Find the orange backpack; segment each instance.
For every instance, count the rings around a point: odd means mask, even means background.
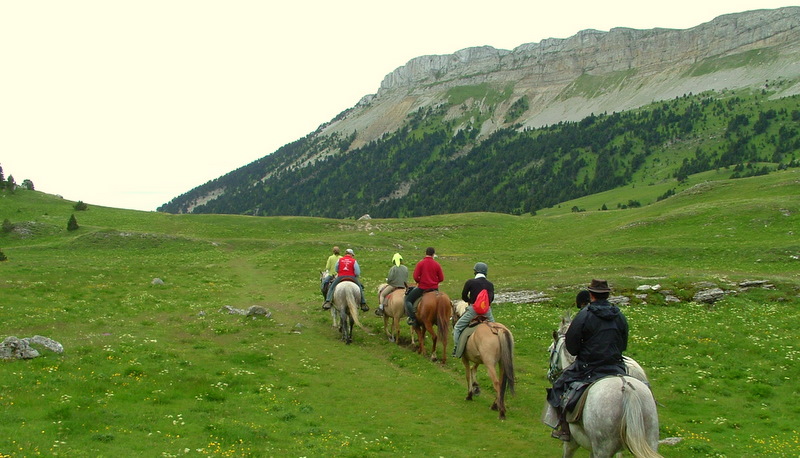
[[[474,309],[477,314],[482,315],[488,312],[490,308],[490,304],[488,292],[485,288],[478,295],[473,306]]]

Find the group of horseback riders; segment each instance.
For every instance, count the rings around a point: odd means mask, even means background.
[[[610,375],[625,375],[627,371],[621,354],[626,350],[629,330],[626,318],[619,308],[609,302],[610,288],[607,281],[594,279],[589,286],[576,296],[576,305],[580,310],[567,331],[565,345],[569,353],[576,356],[575,362],[564,371],[547,391],[547,402],[557,411],[559,421],[551,436],[568,442],[571,438],[565,412],[572,408],[573,400],[568,398],[567,393],[572,384],[587,384]],[[435,248],[428,247],[422,260],[417,263],[413,271],[414,287],[408,285],[408,269],[399,253],[392,255],[392,264],[386,279],[388,286],[380,294],[380,303],[375,312],[379,317],[383,315],[384,299],[393,291],[400,288],[406,289],[405,307],[409,325],[416,325],[414,304],[425,292],[437,290],[444,277],[441,265],[435,260]],[[474,277],[467,280],[462,289],[461,299],[470,304],[465,312],[454,325],[453,334],[454,339],[453,352],[454,357],[463,330],[476,318],[485,321],[495,321],[489,306],[494,300],[494,285],[488,279],[488,264],[479,261],[473,268]],[[339,247],[333,247],[333,254],[327,259],[326,270],[330,274],[323,279],[322,286],[323,292],[328,286],[323,309],[330,309],[335,286],[341,281],[347,280],[354,281],[361,288],[361,310],[369,310],[363,294],[363,285],[359,282],[360,270],[352,249],[347,249],[344,256],[339,257]]]

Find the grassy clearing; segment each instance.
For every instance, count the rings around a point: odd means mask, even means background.
[[[48,353],[35,360],[0,362],[0,456],[367,456],[560,455],[560,447],[539,420],[546,383],[546,348],[561,313],[570,308],[576,291],[593,277],[605,277],[632,302],[625,310],[632,327],[629,354],[645,366],[660,404],[661,436],[684,438],[678,445],[661,447],[665,456],[798,456],[800,450],[798,430],[798,331],[800,178],[795,170],[761,177],[697,184],[660,203],[634,209],[565,213],[525,217],[491,214],[467,214],[396,220],[342,221],[313,218],[266,218],[145,213],[90,206],[88,212],[74,212],[71,203],[32,191],[0,197],[0,217],[37,231],[0,234],[0,247],[10,260],[0,263],[2,336],[49,336],[65,345],[64,355]],[[317,276],[332,244],[353,248],[362,267],[370,305],[376,305],[375,287],[384,279],[392,253],[400,251],[411,266],[429,245],[436,247],[447,278],[442,290],[456,297],[476,260],[486,261],[499,291],[544,291],[552,300],[539,304],[495,304],[495,317],[513,330],[516,339],[517,395],[508,401],[508,421],[497,421],[484,370],[479,375],[485,394],[467,403],[463,368],[458,360],[437,365],[411,351],[406,328],[399,347],[382,338],[382,321],[370,313],[361,316],[373,335],[356,330],[354,345],[342,345],[320,305]],[[690,303],[703,281],[732,292],[713,306]],[[270,319],[251,319],[218,311],[227,304],[238,309],[260,304],[273,312]],[[661,293],[641,294],[636,286],[657,283],[682,300],[675,305]],[[776,288],[740,290],[739,281],[768,279]],[[67,233],[66,222],[75,213],[81,229]],[[150,284],[158,276],[165,285]]]

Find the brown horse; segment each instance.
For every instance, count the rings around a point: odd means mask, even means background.
[[[499,411],[499,418],[504,421],[506,412],[505,401],[505,394],[507,390],[514,394],[515,380],[513,354],[514,341],[512,333],[503,324],[486,321],[477,325],[467,342],[462,358],[466,373],[468,392],[466,400],[472,400],[474,394],[478,394],[480,390],[477,381],[477,367],[481,364],[485,364],[496,394],[496,398],[490,409]],[[499,377],[496,369],[499,365]]]
[[[398,288],[388,294],[385,298],[384,312],[383,316],[384,324],[384,331],[391,342],[399,343],[399,329],[401,320],[406,316],[405,305],[405,288]],[[378,287],[379,298],[384,288],[389,287],[385,282]],[[390,333],[389,329],[389,320],[392,319],[392,329]],[[414,333],[410,332],[412,343],[414,345]]]
[[[416,324],[412,327],[417,333],[419,344],[418,352],[424,356],[426,354],[424,346],[425,333],[430,332],[433,344],[431,352],[431,361],[437,361],[436,348],[438,340],[441,339],[442,343],[442,364],[446,364],[446,357],[447,353],[446,349],[448,336],[450,332],[450,321],[452,313],[452,308],[450,300],[447,294],[437,290],[424,293],[419,301],[419,305],[416,312]],[[433,326],[437,326],[437,333],[434,333]]]

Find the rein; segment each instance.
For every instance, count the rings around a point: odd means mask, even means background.
[[[561,365],[561,355],[565,342],[565,336],[561,335],[551,347],[550,352],[550,366],[547,375],[548,381],[554,382],[563,373],[564,369]]]

